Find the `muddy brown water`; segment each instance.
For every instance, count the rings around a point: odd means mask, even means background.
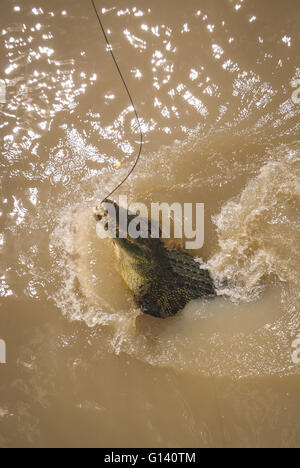
[[[297,90],[300,86],[299,47],[299,2],[295,0],[225,0],[155,1],[105,0],[97,2],[110,40],[136,104],[142,123],[145,141],[141,163],[121,193],[134,201],[205,202],[205,246],[193,254],[204,259],[218,286],[218,298],[210,302],[194,301],[173,319],[162,321],[140,315],[115,270],[110,243],[97,238],[91,212],[94,205],[124,177],[137,152],[139,137],[134,116],[88,0],[27,0],[11,2],[3,0],[0,7],[0,79],[5,80],[6,101],[0,104],[1,163],[0,232],[0,338],[6,342],[7,363],[0,366],[0,447],[300,447],[299,363],[300,209],[300,180],[299,103]]]

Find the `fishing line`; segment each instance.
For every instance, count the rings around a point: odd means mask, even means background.
[[[95,4],[94,0],[91,0],[94,9],[100,26],[109,51],[111,55],[117,70],[122,81],[128,96],[134,112],[138,126],[139,131],[140,135],[140,144],[138,153],[135,161],[132,167],[126,177],[103,199],[101,203],[105,202],[112,195],[124,184],[133,172],[137,165],[141,155],[143,143],[143,135],[142,130],[137,111],[130,92],[127,85],[116,59],[106,33],[99,14]]]

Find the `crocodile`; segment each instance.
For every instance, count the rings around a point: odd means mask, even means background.
[[[186,253],[178,250],[171,250],[165,247],[161,238],[160,229],[158,238],[151,237],[151,220],[147,219],[146,224],[149,235],[145,237],[132,238],[127,229],[125,233],[119,220],[127,216],[127,227],[137,215],[132,213],[111,200],[107,200],[94,209],[94,216],[97,222],[102,223],[102,227],[107,231],[113,226],[113,236],[108,232],[108,237],[111,237],[115,247],[118,271],[128,289],[133,297],[135,303],[143,313],[159,318],[165,318],[173,316],[182,309],[192,300],[199,298],[210,298],[216,295],[213,281],[208,270],[201,268],[198,262]],[[109,208],[114,207],[116,217],[112,220]]]

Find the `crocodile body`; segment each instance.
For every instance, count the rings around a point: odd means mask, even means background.
[[[127,237],[114,239],[118,270],[126,285],[133,297],[135,302],[144,313],[160,318],[166,318],[174,315],[193,299],[214,297],[215,293],[213,282],[208,271],[200,268],[199,263],[195,262],[193,258],[182,252],[165,248],[161,239],[131,239],[127,232]],[[102,221],[108,212],[99,212],[99,207],[95,213],[97,221]],[[135,215],[128,214],[129,222]],[[117,204],[113,204],[120,210]]]

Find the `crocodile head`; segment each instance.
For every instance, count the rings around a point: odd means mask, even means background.
[[[156,248],[160,245],[160,239],[151,239],[151,222],[147,219],[143,218],[143,222],[139,224],[139,229],[144,235],[136,237],[132,232],[130,228],[132,222],[138,222],[138,215],[134,214],[112,201],[108,199],[100,205],[94,208],[94,216],[97,222],[101,223],[103,228],[107,233],[107,237],[111,237],[115,245],[119,250],[123,250],[132,260],[145,263],[152,263]]]

